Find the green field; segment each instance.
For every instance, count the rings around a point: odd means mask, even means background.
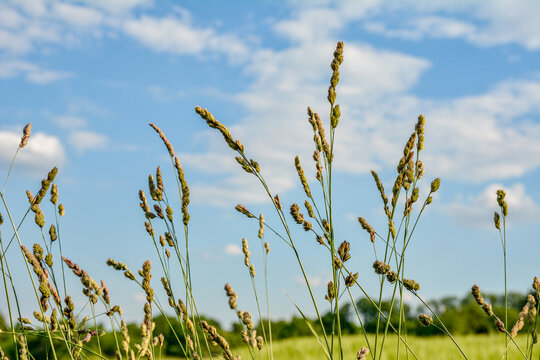
[[[466,336],[456,336],[456,340],[470,360],[500,360],[504,351],[504,337],[499,335],[470,335]],[[408,337],[408,343],[417,354],[419,359],[433,359],[442,360],[459,359],[463,358],[448,337]],[[325,359],[324,354],[315,339],[307,337],[285,340],[274,343],[274,359],[302,359],[306,360]],[[362,335],[344,336],[345,358],[354,359],[357,350],[366,344]],[[396,336],[390,336],[387,340],[387,350],[384,354],[383,359],[388,360],[396,359]],[[509,349],[508,359],[523,359],[523,357],[515,347],[511,345]],[[251,359],[246,346],[232,351],[236,355],[241,355],[242,359]],[[517,336],[517,343],[524,348],[526,347],[526,336]],[[540,346],[536,346],[532,359],[540,359]],[[264,348],[260,355],[260,359],[266,359]],[[404,350],[400,359],[407,359]],[[255,354],[255,359],[259,359],[259,354]],[[369,337],[370,341],[373,341],[373,337]],[[415,359],[409,355],[408,359]]]

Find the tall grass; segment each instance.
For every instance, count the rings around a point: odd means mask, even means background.
[[[404,298],[408,292],[424,305],[425,313],[419,314],[418,319],[422,325],[436,327],[454,348],[454,356],[473,359],[469,348],[460,344],[463,339],[452,335],[439,316],[421,296],[420,284],[407,276],[408,249],[423,214],[429,207],[440,186],[439,177],[431,181],[426,194],[421,198],[420,193],[426,172],[420,156],[424,148],[425,117],[420,115],[403,149],[391,191],[387,194],[378,173],[371,171],[380,200],[387,227],[376,231],[364,217],[358,217],[359,227],[367,233],[372,244],[374,276],[378,276],[379,292],[371,296],[359,281],[359,274],[349,267],[351,243],[336,238],[333,199],[333,175],[334,151],[341,115],[337,100],[340,66],[343,60],[343,43],[339,42],[333,55],[328,96],[329,106],[327,123],[311,108],[307,107],[307,119],[313,131],[313,157],[316,181],[310,183],[305,174],[303,162],[297,155],[293,162],[306,198],[304,204],[287,204],[269,187],[259,163],[251,158],[241,141],[234,138],[226,126],[204,108],[196,107],[195,111],[209,126],[220,133],[247,176],[254,176],[273,205],[278,221],[274,224],[239,203],[236,210],[259,224],[260,255],[263,260],[263,272],[258,272],[251,260],[252,254],[247,240],[243,238],[242,247],[246,269],[251,281],[256,307],[254,314],[238,307],[238,296],[230,284],[224,285],[230,308],[236,313],[240,330],[238,336],[245,343],[244,358],[282,358],[281,345],[274,346],[271,322],[271,296],[268,285],[267,257],[271,256],[269,243],[264,241],[264,231],[272,231],[293,254],[306,286],[306,294],[317,317],[314,323],[291,298],[292,303],[309,328],[319,347],[319,356],[330,360],[349,358],[380,360],[429,357],[408,334]],[[119,359],[161,358],[164,336],[155,331],[155,317],[162,314],[184,357],[188,359],[216,358],[239,359],[237,352],[213,324],[200,316],[193,288],[190,258],[189,214],[190,190],[181,162],[169,140],[157,125],[150,124],[163,142],[170,158],[170,170],[176,173],[176,183],[170,188],[164,184],[161,166],[148,176],[148,189],[138,193],[146,231],[155,248],[164,298],[155,297],[152,263],[148,260],[135,272],[121,259],[108,259],[107,264],[141,289],[145,296],[144,315],[137,338],[131,339],[120,305],[111,304],[108,288],[103,281],[99,282],[62,253],[60,220],[66,209],[59,201],[59,192],[55,180],[57,169],[51,169],[35,195],[27,190],[28,210],[18,222],[13,218],[5,196],[13,163],[30,138],[31,125],[26,127],[7,174],[0,197],[13,235],[9,238],[0,237],[0,263],[9,324],[3,324],[15,352],[9,356],[17,359],[68,358],[72,359],[105,358],[109,356],[100,339],[104,332],[97,323],[97,316],[107,315],[114,340],[114,356]],[[508,324],[507,260],[506,217],[508,213],[504,190],[499,190],[496,197],[501,211],[494,214],[494,225],[500,231],[504,265],[505,314],[495,314],[491,305],[484,300],[478,286],[473,287],[472,296],[504,335],[504,346],[499,352],[503,359],[513,350],[526,359],[533,358],[540,297],[540,283],[536,277],[533,283],[534,295],[530,295],[515,324]],[[295,225],[311,234],[327,252],[326,266],[331,274],[324,299],[316,297],[304,266],[305,259],[296,244]],[[24,263],[37,301],[33,319],[22,317],[18,292],[9,266],[18,257]],[[363,334],[363,344],[353,344],[343,335],[342,318],[343,303],[349,300],[352,304]],[[375,334],[368,336],[356,305],[355,288],[369,301],[378,314]],[[20,237],[18,229],[32,212],[42,242],[29,248]],[[81,310],[75,308],[66,284],[74,278],[65,273],[65,265],[80,282],[87,301]],[[321,312],[322,302],[329,302],[331,325],[326,327]],[[46,349],[32,349],[32,339],[47,338]],[[391,298],[389,310],[383,312],[383,295],[390,292]],[[258,289],[256,280],[263,273],[265,290]],[[49,194],[51,204],[46,207],[41,201]],[[172,271],[177,265],[181,270],[181,277]],[[515,340],[519,331],[525,335]],[[175,317],[166,316],[173,310]],[[6,356],[0,351],[0,360]]]

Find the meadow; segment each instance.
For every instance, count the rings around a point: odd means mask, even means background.
[[[343,60],[344,43],[339,42],[333,55],[328,93],[329,110],[327,119],[308,106],[306,116],[313,133],[313,157],[308,160],[295,157],[294,164],[305,198],[305,202],[289,204],[271,189],[264,177],[264,167],[249,156],[249,150],[207,109],[197,106],[194,110],[208,126],[218,132],[246,175],[255,177],[274,208],[276,222],[268,222],[265,216],[238,203],[236,211],[259,225],[258,241],[242,240],[243,262],[251,280],[256,307],[251,309],[240,308],[236,291],[227,283],[224,288],[231,309],[237,316],[235,340],[199,311],[192,281],[190,250],[190,189],[181,162],[181,157],[157,124],[149,124],[161,139],[170,159],[170,167],[153,169],[144,188],[138,194],[145,230],[156,251],[152,258],[139,265],[129,264],[110,258],[107,265],[138,286],[144,295],[143,319],[136,327],[125,323],[121,305],[112,303],[106,281],[95,279],[74,261],[79,254],[62,253],[60,226],[65,210],[55,179],[58,171],[55,167],[45,176],[37,193],[27,191],[28,209],[21,220],[12,216],[6,197],[12,165],[8,170],[0,197],[2,202],[0,249],[3,292],[7,305],[5,322],[1,326],[4,350],[0,350],[0,360],[8,359],[160,359],[164,346],[174,346],[186,359],[221,358],[230,360],[245,359],[385,359],[538,359],[537,333],[540,298],[540,279],[530,279],[532,285],[521,301],[522,307],[514,312],[509,305],[506,253],[507,246],[506,221],[509,210],[505,190],[496,191],[498,210],[493,215],[493,226],[499,232],[504,270],[504,293],[501,304],[496,304],[475,285],[471,289],[471,302],[497,333],[484,336],[456,336],[445,322],[440,310],[423,298],[420,285],[405,272],[406,254],[424,211],[429,207],[441,185],[441,178],[431,178],[426,182],[427,172],[420,157],[424,149],[426,117],[419,115],[403,148],[403,156],[396,161],[396,172],[392,189],[387,192],[377,172],[371,170],[374,186],[381,199],[382,215],[387,227],[374,229],[367,218],[358,216],[358,226],[373,248],[373,272],[380,284],[378,294],[368,294],[361,282],[362,276],[349,266],[351,244],[336,237],[334,228],[333,183],[334,140],[342,116],[337,99],[340,66]],[[307,297],[316,316],[312,319],[290,299],[311,337],[276,340],[272,333],[267,262],[271,249],[264,234],[270,233],[292,252],[305,284]],[[311,259],[297,249],[293,226],[312,235],[315,244],[328,252],[326,267],[331,275],[324,298],[317,298],[303,265]],[[31,315],[21,313],[17,290],[22,286],[32,286],[35,296],[35,310]],[[33,219],[40,241],[31,244],[19,235],[20,224]],[[28,284],[17,283],[9,265],[21,260],[25,262]],[[356,335],[347,335],[344,313],[346,308],[351,311],[361,331]],[[411,337],[412,322],[441,334],[435,337]],[[24,128],[11,165],[31,139],[31,124]],[[75,288],[77,282],[88,302],[80,309],[76,307],[69,293]],[[408,315],[406,296],[411,296],[423,306],[411,319]],[[369,321],[358,307],[358,298],[375,311]],[[165,184],[162,171],[175,171],[175,184]],[[97,317],[103,313],[107,316],[108,330],[98,324]],[[307,162],[315,174],[315,181],[309,181],[305,171]],[[260,255],[263,266],[256,269],[251,259]],[[322,303],[330,306],[330,311],[322,314]],[[172,263],[180,269],[180,273],[172,271]]]

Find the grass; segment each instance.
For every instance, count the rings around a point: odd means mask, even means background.
[[[341,360],[347,358],[382,360],[387,359],[455,359],[512,358],[534,359],[539,347],[534,347],[540,307],[540,280],[534,279],[534,289],[515,324],[508,323],[506,271],[506,250],[511,245],[506,233],[506,217],[509,211],[503,190],[497,190],[497,202],[501,211],[494,213],[494,225],[499,231],[504,257],[505,313],[496,314],[475,285],[472,292],[474,299],[502,334],[485,337],[467,337],[453,336],[438,315],[422,297],[419,284],[406,276],[407,252],[423,213],[427,211],[442,181],[437,177],[426,183],[426,170],[421,160],[424,143],[425,116],[420,115],[398,161],[391,191],[387,193],[377,173],[371,170],[376,190],[380,195],[386,227],[375,230],[366,219],[359,217],[359,231],[364,230],[373,244],[374,274],[380,281],[379,292],[373,296],[367,293],[358,279],[364,278],[349,267],[351,244],[335,237],[332,183],[333,179],[334,143],[341,116],[337,95],[344,45],[338,42],[331,63],[332,73],[328,90],[329,112],[326,125],[318,113],[308,107],[307,116],[313,131],[313,157],[316,181],[308,182],[300,157],[296,156],[293,162],[306,198],[302,204],[287,204],[267,184],[262,167],[249,156],[249,152],[211,112],[198,106],[194,109],[208,125],[220,133],[247,176],[254,176],[273,205],[276,214],[269,220],[239,204],[236,210],[259,224],[258,245],[242,240],[245,267],[251,279],[256,308],[253,313],[239,307],[238,297],[232,288],[226,287],[230,308],[237,314],[240,334],[247,346],[233,349],[216,326],[199,315],[191,277],[189,225],[190,190],[180,160],[166,136],[157,125],[149,124],[163,140],[171,162],[163,171],[175,171],[176,185],[164,184],[160,165],[148,178],[148,191],[140,190],[138,194],[146,231],[156,250],[154,265],[149,259],[141,265],[125,264],[119,259],[109,259],[106,264],[138,286],[145,295],[144,316],[136,336],[127,330],[121,307],[110,303],[109,289],[62,254],[60,224],[64,210],[55,180],[58,169],[51,170],[35,195],[28,191],[28,210],[22,219],[13,219],[5,196],[12,167],[16,157],[30,139],[30,126],[26,127],[9,169],[0,198],[11,235],[6,237],[0,231],[0,261],[4,294],[9,311],[4,334],[10,337],[14,358],[24,360],[110,358],[111,351],[118,360],[160,359],[164,336],[155,329],[157,316],[174,310],[175,318],[165,320],[173,341],[185,358],[197,360],[202,358],[247,359],[285,359],[289,358]],[[269,232],[293,253],[306,285],[306,293],[316,317],[314,323],[304,315],[304,311],[293,303],[313,335],[312,339],[296,339],[274,342],[272,336],[271,318],[271,295],[268,289],[267,256],[271,256],[264,232]],[[303,263],[312,259],[303,256],[295,245],[297,231],[309,232],[327,252],[326,268],[331,273],[324,298],[315,297]],[[370,336],[361,325],[362,335],[354,337],[343,335],[341,321],[344,302],[356,303],[352,290],[366,299],[376,311],[376,332]],[[10,262],[23,260],[36,298],[36,309],[31,320],[20,312],[17,289],[25,284],[16,283],[10,273]],[[420,323],[437,329],[443,337],[425,339],[408,336],[404,297],[408,293],[422,303],[424,313],[417,315]],[[40,243],[25,245],[18,232],[20,226],[33,212]],[[97,326],[96,315],[105,313],[109,317],[114,343],[112,349],[106,351],[100,337],[104,331]],[[69,295],[73,280],[80,281],[88,301],[82,309],[75,309]],[[330,304],[329,318],[323,319],[319,309],[324,301]],[[261,256],[264,269],[256,269],[251,261],[252,256]],[[385,296],[391,297],[389,310],[381,310]],[[158,296],[155,273],[160,277],[162,297]],[[37,337],[47,340],[34,347],[32,341]],[[174,263],[180,267],[181,275],[171,272]],[[362,324],[362,317],[355,311],[358,323]],[[50,193],[49,204],[43,200]]]
[[[464,336],[456,336],[456,340],[471,359],[480,360],[500,360],[505,349],[500,337],[496,335],[466,335]],[[453,344],[444,336],[422,337],[413,337],[409,336],[407,340],[421,359],[453,360],[458,358]],[[324,354],[313,339],[308,337],[288,339],[274,343],[274,357],[278,359],[293,359],[316,360],[323,358]],[[362,336],[356,336],[344,335],[342,341],[345,353],[350,354],[356,353],[359,346],[364,341]],[[394,350],[398,342],[397,336],[391,335],[386,340],[388,348],[383,354],[382,360],[396,360],[396,354]],[[508,359],[518,359],[522,358],[517,350],[511,349],[508,353]],[[525,336],[518,336],[517,341],[524,348],[527,340]],[[245,358],[249,358],[247,352],[239,348],[238,354]],[[538,347],[533,354],[533,359],[539,359],[540,351]],[[374,335],[369,335],[370,341],[374,341]],[[403,351],[401,358],[405,359],[405,351]],[[266,359],[262,353],[261,359]]]
[[[465,352],[472,358],[476,360],[501,360],[501,355],[504,351],[504,344],[500,342],[500,337],[493,335],[458,335],[456,338],[462,346]],[[318,360],[324,356],[314,339],[310,337],[304,338],[295,338],[274,342],[274,357],[280,359],[291,359]],[[435,336],[431,337],[409,337],[410,344],[417,350],[418,355],[425,359],[450,360],[456,359],[454,346],[443,336]],[[343,338],[343,345],[350,353],[354,352],[362,338],[358,336],[345,335]],[[396,360],[396,354],[392,351],[388,351],[383,354],[383,360]],[[517,350],[510,350],[507,357],[512,360],[522,358]],[[395,347],[397,342],[397,336],[390,336],[387,340],[389,347]],[[239,349],[238,354],[245,358],[249,358],[249,353],[245,350]],[[524,336],[517,336],[517,342],[521,345],[525,345],[526,340]],[[540,348],[534,351],[533,358],[536,359],[540,356]],[[177,360],[177,357],[164,357],[163,360]],[[265,354],[261,352],[261,359],[267,359]],[[370,336],[370,340],[374,340],[373,336]]]

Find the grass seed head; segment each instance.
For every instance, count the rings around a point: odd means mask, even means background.
[[[415,280],[407,279],[403,279],[403,283],[404,287],[410,291],[415,291],[415,292],[420,290],[420,286]]]
[[[391,269],[390,265],[387,264],[382,261],[378,260],[377,260],[373,263],[373,267],[375,271],[375,273],[382,275],[384,275],[388,273]]]
[[[31,123],[28,123],[23,129],[23,134],[20,141],[19,148],[23,148],[27,145],[29,138],[31,134]]]
[[[340,245],[338,249],[338,254],[340,258],[343,263],[350,259],[350,243],[346,241],[343,241]]]
[[[499,213],[495,211],[494,214],[494,224],[496,228],[496,229],[500,230],[500,217]]]
[[[262,241],[264,234],[264,215],[262,214],[260,214],[259,219],[259,227],[258,236]]]
[[[335,297],[335,287],[333,282],[331,281],[329,281],[327,285],[327,295],[325,295],[325,299],[330,302],[332,302]]]
[[[346,286],[349,287],[353,287],[356,282],[358,278],[359,273],[353,273],[355,274],[350,274],[346,277],[345,282]]]
[[[51,195],[50,200],[52,204],[56,205],[58,200],[58,188],[56,183],[55,183],[53,184],[52,184],[51,188],[50,197]]]
[[[296,156],[295,159],[295,165],[298,175],[303,187],[305,193],[308,198],[311,198],[311,191],[308,183],[303,169],[301,165],[300,160],[298,156]]]
[[[253,218],[255,217],[244,205],[240,204],[236,205],[235,209],[239,212],[243,214],[249,218]]]
[[[51,242],[57,240],[56,228],[55,227],[52,223],[49,230],[49,233]]]
[[[229,299],[229,305],[232,310],[236,309],[237,305],[237,300],[238,296],[237,294],[229,283],[226,283],[225,286],[225,290],[227,295]]]
[[[149,126],[151,126],[158,134],[164,143],[171,157],[174,157],[175,154],[174,149],[172,145],[166,137],[162,130],[154,124],[150,123]]]
[[[363,360],[367,359],[367,355],[369,354],[369,349],[365,347],[362,347],[357,353],[357,360]]]
[[[300,213],[300,209],[298,205],[295,203],[293,203],[290,208],[290,213],[296,223],[302,225],[304,222],[304,218],[302,214]]]
[[[396,282],[398,278],[398,274],[395,272],[391,270],[386,275],[386,280],[392,284]]]
[[[425,314],[420,314],[418,317],[419,322],[424,326],[427,327],[433,324],[433,320],[431,316],[427,314],[423,313]]]
[[[282,210],[282,207],[279,196],[277,193],[274,197],[274,203],[276,207],[278,210]]]
[[[506,329],[503,322],[498,318],[497,317],[494,321],[494,324],[497,330],[503,333],[506,333]]]

